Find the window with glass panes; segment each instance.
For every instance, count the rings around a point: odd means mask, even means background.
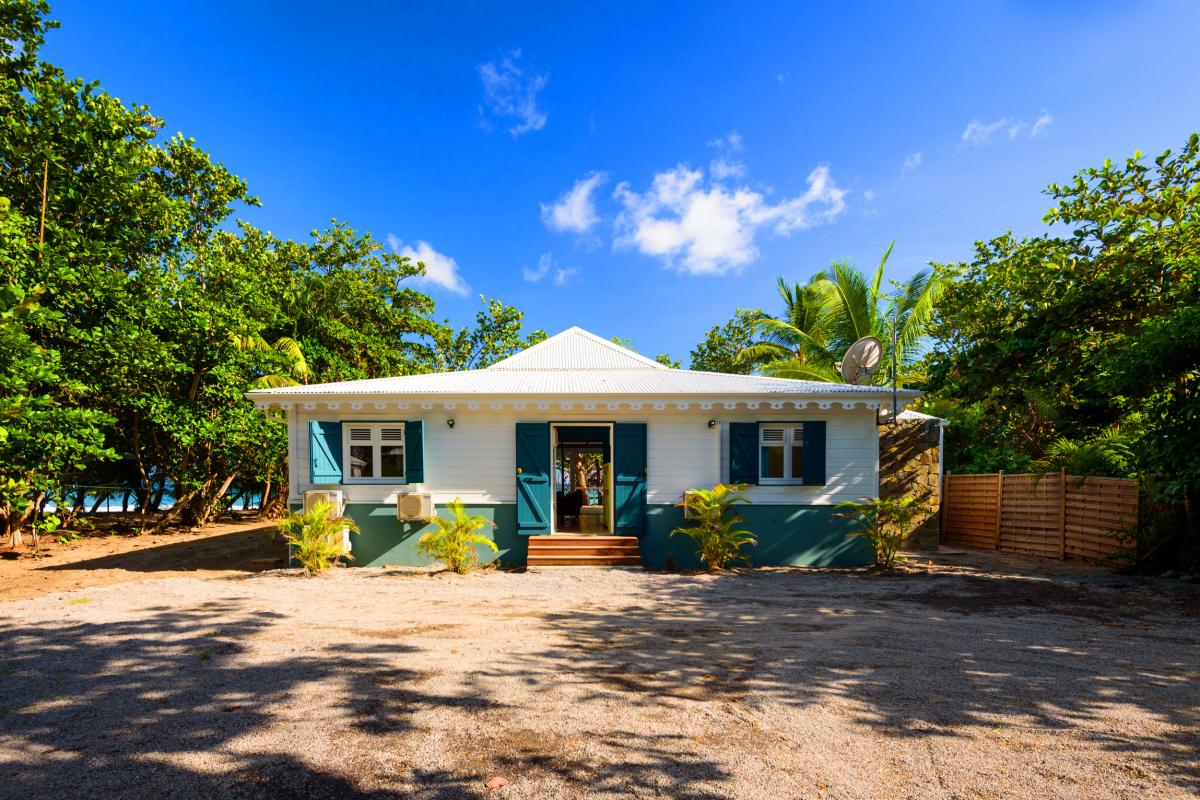
[[[361,481],[403,481],[405,472],[404,437],[405,426],[403,422],[377,424],[347,423],[343,425],[344,437],[344,480],[348,482]]]
[[[804,463],[803,450],[803,424],[799,423],[789,424],[759,424],[759,449],[760,453],[759,482],[763,484],[802,484]]]

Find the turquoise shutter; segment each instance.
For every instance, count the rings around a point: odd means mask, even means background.
[[[621,535],[640,535],[645,532],[647,492],[646,484],[647,460],[647,427],[645,423],[615,423],[614,427],[613,478],[614,490],[614,533]]]
[[[423,421],[407,421],[405,425],[405,482],[410,483],[421,483],[425,482],[423,454]]]
[[[342,480],[342,426],[341,422],[325,421],[310,421],[310,482],[314,484],[340,484]]]
[[[550,534],[551,504],[550,463],[550,423],[516,423],[516,459],[517,533],[523,535]]]
[[[803,485],[826,485],[826,422],[822,421],[803,422],[803,453],[804,457],[803,474]]]
[[[759,480],[759,463],[758,454],[759,438],[758,423],[729,423],[729,461],[730,483],[735,484],[757,484]]]

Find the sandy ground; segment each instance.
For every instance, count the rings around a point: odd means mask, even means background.
[[[60,543],[53,537],[43,537],[39,553],[35,555],[26,548],[15,552],[6,548],[0,549],[0,602],[73,589],[158,578],[182,576],[214,577],[263,571],[284,566],[286,562],[286,545],[271,536],[273,522],[224,522],[207,526],[203,531],[173,531],[157,535],[95,532],[74,541]]]
[[[966,552],[897,575],[789,570],[686,576],[619,570],[492,571],[463,577],[395,570],[341,569],[314,579],[278,571],[209,578],[181,577],[87,588],[0,603],[0,795],[24,798],[336,798],[619,798],[1186,798],[1200,793],[1200,597],[1193,587]],[[490,793],[484,783],[496,775],[511,783]]]

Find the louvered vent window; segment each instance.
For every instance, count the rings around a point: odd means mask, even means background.
[[[405,473],[404,438],[404,424],[387,423],[377,424],[347,425],[344,446],[345,463],[349,465],[348,481],[402,481]]]
[[[803,424],[769,426],[763,423],[759,428],[760,436],[760,466],[759,481],[763,484],[794,484],[802,482],[804,461],[803,454]]]

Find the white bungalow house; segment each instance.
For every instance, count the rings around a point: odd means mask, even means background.
[[[723,482],[748,483],[750,504],[739,509],[759,543],[747,551],[756,565],[855,565],[869,563],[871,555],[862,542],[848,538],[845,520],[832,516],[835,504],[879,494],[877,411],[892,401],[890,389],[672,369],[575,327],[485,369],[268,389],[248,393],[259,407],[286,411],[291,482],[289,502],[295,508],[320,496],[338,500],[363,531],[351,540],[356,565],[422,565],[429,562],[414,549],[427,517],[455,498],[495,523],[494,535],[503,564],[613,563],[686,568],[697,564],[690,539],[668,534],[684,522],[679,503],[687,490]],[[917,394],[901,389],[901,405]]]

